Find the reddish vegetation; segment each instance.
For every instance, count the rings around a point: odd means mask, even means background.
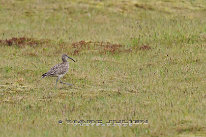
[[[79,53],[85,49],[89,49],[98,50],[99,52],[99,53],[103,54],[108,53],[108,52],[113,54],[123,52],[130,52],[140,50],[147,51],[145,50],[149,50],[152,48],[148,45],[142,45],[141,47],[137,48],[136,47],[132,48],[125,49],[124,47],[126,46],[118,44],[113,44],[109,42],[93,42],[91,41],[87,42],[82,40],[82,41],[77,42],[73,43],[72,44],[72,48],[74,49],[73,51],[73,55],[76,55],[81,54]]]
[[[81,48],[86,46],[89,42],[86,42],[82,40],[82,41],[72,43],[73,48]]]
[[[15,45],[18,46],[30,45],[31,46],[42,44],[48,42],[45,40],[36,40],[31,38],[19,37],[21,38],[12,37],[14,38],[4,40],[0,40],[0,44],[3,44],[9,46]]]
[[[80,51],[81,51],[85,48],[89,49],[92,48],[95,50],[97,50],[101,53],[108,53],[106,52],[114,53],[118,53],[124,50],[122,48],[123,46],[119,44],[113,44],[109,42],[94,42],[90,41],[88,42],[84,41],[80,41],[78,42],[72,43],[72,48],[73,46],[74,50],[73,54],[76,55],[80,53]]]
[[[112,53],[112,54],[119,53],[129,53],[135,51],[141,50],[144,51],[149,50],[152,48],[148,45],[143,45],[140,47],[136,46],[131,48],[125,48],[125,46],[120,44],[115,44],[108,42],[98,42],[86,41],[82,40],[82,41],[75,42],[70,45],[71,44],[67,43],[64,42],[57,45],[59,48],[56,49],[57,54],[61,53],[69,48],[70,54],[77,55],[81,54],[84,51],[97,52],[101,54]],[[51,41],[47,40],[36,40],[32,38],[20,37],[21,38],[12,37],[14,38],[4,40],[0,40],[0,45],[5,45],[10,46],[15,45],[21,47],[28,46],[35,46],[43,44],[51,44]],[[35,54],[31,53],[31,56],[35,56]]]
[[[112,44],[108,42],[108,44],[107,42],[104,46],[104,52],[112,52],[110,53],[120,52],[120,48],[123,46],[119,44]]]
[[[147,45],[144,45],[139,48],[141,50],[150,50],[151,48],[151,47]]]
[[[87,44],[88,46],[89,42],[86,42],[82,40],[82,41],[72,43],[72,48],[74,49],[73,54],[74,55],[78,55],[82,49],[84,49],[86,46]]]

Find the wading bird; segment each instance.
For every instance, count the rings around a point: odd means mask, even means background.
[[[58,83],[59,79],[61,84],[65,84],[71,86],[72,86],[72,84],[63,82],[60,80],[60,78],[64,76],[67,72],[69,68],[69,62],[67,62],[67,59],[70,59],[74,61],[75,63],[75,60],[65,54],[62,55],[62,60],[63,62],[59,64],[58,64],[51,68],[48,72],[43,74],[42,77],[43,78],[47,76],[53,77],[57,77],[56,82],[56,88],[57,86],[57,81]]]

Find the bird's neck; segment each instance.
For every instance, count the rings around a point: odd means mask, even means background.
[[[69,64],[70,63],[66,61],[65,63],[64,61],[61,63],[65,64]]]
[[[62,60],[63,62],[67,62],[67,60],[63,58]]]

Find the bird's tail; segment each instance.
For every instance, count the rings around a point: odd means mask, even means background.
[[[42,76],[42,78],[46,77],[47,75],[47,73],[44,73]]]

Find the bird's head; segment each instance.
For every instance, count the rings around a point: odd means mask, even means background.
[[[62,55],[62,60],[63,62],[67,62],[67,59],[70,59],[74,61],[75,63],[75,60],[65,54]]]

